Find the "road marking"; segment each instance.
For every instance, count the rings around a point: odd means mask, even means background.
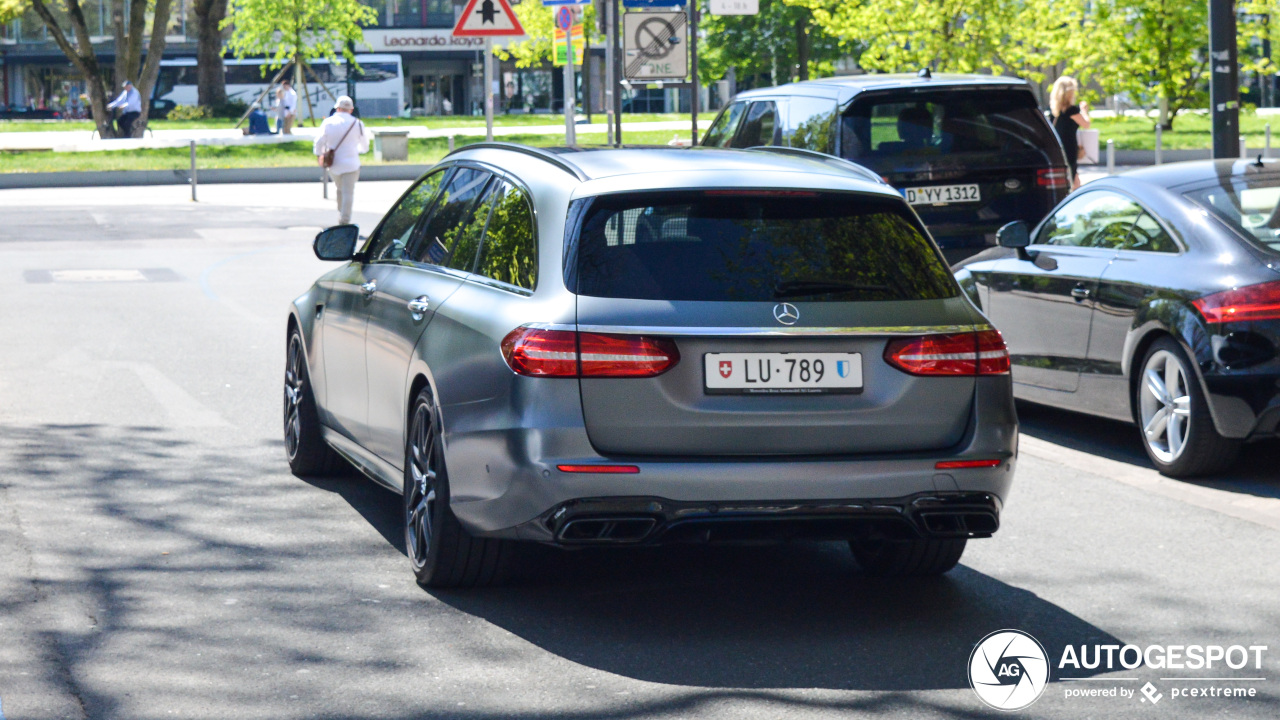
[[[230,427],[230,423],[219,414],[203,404],[151,363],[135,361],[114,361],[98,360],[78,348],[65,353],[48,364],[50,368],[87,378],[96,383],[102,382],[102,377],[107,371],[122,370],[133,372],[148,391],[169,417],[171,427]]]
[[[1031,456],[1094,475],[1107,478],[1168,498],[1275,529],[1280,531],[1280,499],[1254,496],[1202,486],[1161,476],[1154,470],[1143,468],[1065,447],[1037,438],[1022,434],[1019,441],[1021,451]]]

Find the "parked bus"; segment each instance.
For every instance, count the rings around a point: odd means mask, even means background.
[[[396,54],[357,54],[356,61],[358,68],[355,99],[362,117],[393,117],[401,114],[404,85],[401,57]],[[196,60],[192,58],[162,60],[158,79],[153,94],[153,112],[164,112],[177,105],[198,105]],[[333,106],[334,98],[347,93],[347,65],[343,60],[335,64],[321,58],[309,64],[309,74],[305,89],[309,93],[316,118],[324,118]],[[268,61],[264,59],[224,60],[227,98],[252,104],[267,87],[279,69],[264,69]],[[295,87],[299,94],[298,115],[300,120],[307,118],[307,106],[302,87]],[[274,105],[274,93],[263,100],[264,109]],[[291,69],[288,74],[291,80],[294,74]]]

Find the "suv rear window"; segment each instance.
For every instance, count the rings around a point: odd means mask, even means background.
[[[580,230],[576,251],[569,254],[568,287],[583,296],[679,301],[775,301],[792,298],[807,301],[871,301],[955,298],[959,291],[953,277],[914,218],[900,201],[843,193],[710,191],[700,192],[629,194],[596,198],[588,208]]]
[[[1037,107],[1033,94],[1024,91],[979,89],[882,94],[876,94],[857,100],[843,116],[842,155],[883,173],[910,170],[927,165],[931,168],[1061,166],[1065,162],[1059,142]]]

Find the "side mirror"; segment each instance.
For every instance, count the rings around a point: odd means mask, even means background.
[[[316,255],[320,260],[341,261],[349,260],[354,257],[356,245],[359,238],[359,229],[357,225],[350,224],[331,227],[322,231],[316,235],[313,244],[313,248]]]
[[[997,232],[996,237],[998,245],[1005,248],[1022,249],[1027,247],[1031,244],[1028,226],[1024,221],[1019,220],[1003,225]]]

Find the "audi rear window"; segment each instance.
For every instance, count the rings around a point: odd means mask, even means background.
[[[1280,253],[1280,180],[1273,175],[1269,177],[1233,177],[1229,181],[1185,193],[1186,197],[1212,213],[1227,225],[1258,246],[1273,253]]]
[[[579,294],[594,297],[679,301],[873,301],[943,299],[958,296],[959,287],[923,231],[900,201],[845,193],[752,193],[709,191],[618,195],[596,198],[585,213],[575,250],[570,252],[569,287]]]

